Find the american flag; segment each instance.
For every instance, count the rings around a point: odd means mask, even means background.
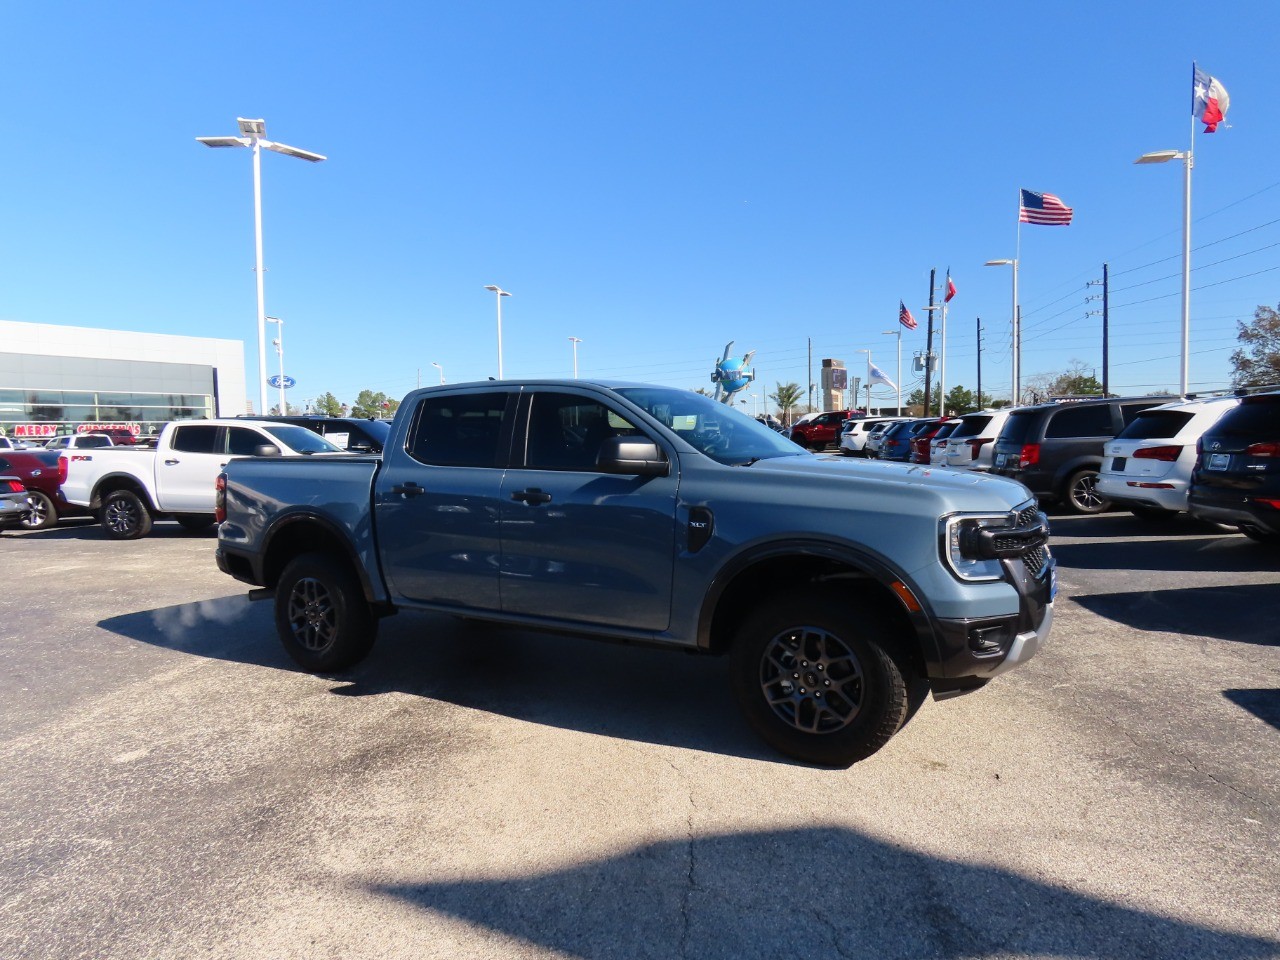
[[[1020,195],[1020,222],[1047,225],[1070,225],[1074,211],[1065,205],[1058,196],[1047,193],[1037,193],[1021,188]]]
[[[899,319],[901,324],[908,329],[915,330],[918,326],[917,322],[901,300],[900,305]]]

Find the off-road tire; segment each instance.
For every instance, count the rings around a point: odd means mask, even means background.
[[[923,700],[922,692],[900,652],[889,620],[871,608],[852,609],[824,590],[800,589],[787,596],[762,603],[743,621],[730,650],[730,675],[734,694],[749,724],[768,744],[789,757],[822,766],[845,767],[870,756],[886,744]]]
[[[356,577],[344,559],[328,553],[305,553],[289,562],[277,583],[275,597],[275,618],[278,634],[286,651],[299,666],[310,672],[328,673],[341,671],[363,660],[371,650],[376,638],[378,622],[371,611]]]

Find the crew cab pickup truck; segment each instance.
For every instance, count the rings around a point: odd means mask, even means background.
[[[575,380],[484,383],[430,387],[410,393],[399,408],[382,458],[232,460],[218,479],[218,567],[249,585],[251,599],[273,599],[276,630],[288,653],[306,670],[329,673],[350,667],[370,653],[380,617],[400,611],[432,611],[546,631],[728,655],[733,691],[751,726],[778,751],[807,762],[845,767],[882,747],[929,695],[939,700],[976,689],[1034,655],[1050,631],[1055,578],[1046,520],[1024,486],[1000,477],[813,455],[742,413],[691,391],[655,386]]]
[[[234,420],[173,421],[162,429],[155,448],[127,446],[67,450],[59,456],[58,466],[60,487],[68,503],[99,513],[106,534],[115,539],[135,539],[148,535],[156,518],[171,517],[190,530],[205,529],[214,523],[215,481],[222,469],[236,456],[280,456],[284,454],[343,453],[338,447],[306,428],[285,424]]]

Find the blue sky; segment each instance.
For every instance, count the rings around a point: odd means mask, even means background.
[[[1178,387],[1182,165],[1133,166],[1141,152],[1188,147],[1192,59],[1228,87],[1231,128],[1195,140],[1192,302],[1191,388],[1225,387],[1238,320],[1280,300],[1280,74],[1273,59],[1280,9],[1270,4],[1016,4],[688,3],[227,3],[11,4],[0,18],[8,43],[0,70],[9,114],[0,259],[0,317],[14,320],[244,339],[251,384],[257,360],[250,153],[207,150],[194,137],[234,134],[236,116],[266,118],[269,137],[330,156],[319,165],[270,154],[262,160],[267,313],[284,318],[286,371],[298,380],[291,403],[329,390],[347,402],[366,387],[398,397],[421,381],[483,379],[498,372],[493,283],[513,293],[503,306],[504,373],[509,377],[571,376],[576,335],[580,375],[704,387],[727,341],[754,355],[760,382],[807,382],[808,349],[860,369],[866,348],[893,378],[899,299],[923,321],[930,268],[951,269],[958,291],[948,318],[947,383],[975,386],[977,317],[983,318],[983,391],[1006,397],[1010,386],[1010,272],[983,261],[1014,256],[1017,188],[1054,192],[1077,211],[1070,228],[1022,228],[1023,380],[1079,362],[1101,377],[1101,323],[1085,285],[1111,263],[1111,389],[1128,394]],[[904,357],[924,347],[924,323],[903,338]]]

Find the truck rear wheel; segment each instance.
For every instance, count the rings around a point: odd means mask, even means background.
[[[311,672],[337,672],[359,663],[372,649],[378,625],[370,610],[359,583],[345,562],[331,554],[307,553],[294,558],[286,567],[276,587],[275,616],[278,633],[287,653],[304,669]]]
[[[896,653],[891,627],[873,610],[851,611],[823,591],[809,590],[760,605],[740,628],[731,651],[731,680],[738,703],[751,726],[769,744],[787,756],[823,766],[846,767],[877,752],[905,723],[912,705],[908,687],[915,685],[910,671]]]
[[[121,540],[131,540],[145,537],[152,529],[153,521],[149,510],[143,500],[130,490],[122,489],[113,491],[103,499],[101,510],[101,525],[109,538]]]

